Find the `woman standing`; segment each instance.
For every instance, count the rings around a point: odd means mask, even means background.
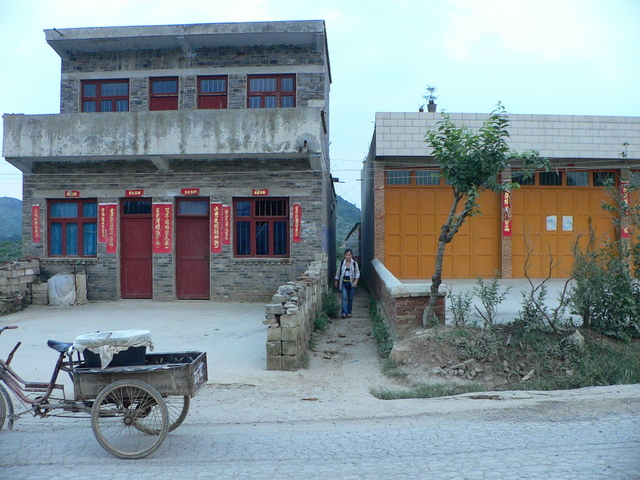
[[[357,284],[360,277],[360,273],[357,262],[353,258],[353,253],[351,249],[346,249],[345,251],[343,260],[341,261],[336,273],[335,280],[335,287],[340,289],[342,293],[342,318],[351,317],[352,315],[352,308],[354,295]]]

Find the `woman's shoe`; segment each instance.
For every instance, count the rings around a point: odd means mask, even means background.
[[[343,319],[345,319],[347,316],[348,315],[342,314],[341,317]]]
[[[347,314],[346,316],[347,318],[351,318],[353,316],[351,314]]]

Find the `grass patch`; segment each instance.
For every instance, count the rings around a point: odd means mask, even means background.
[[[415,387],[406,389],[371,389],[370,393],[378,399],[387,400],[392,400],[418,398],[431,398],[456,395],[464,393],[485,391],[480,384],[471,383],[466,385],[434,384],[421,384]]]
[[[530,381],[520,382],[512,387],[517,389],[538,390],[552,390],[573,389],[594,386],[604,386],[622,384],[633,384],[640,383],[640,345],[609,340],[605,342],[590,340],[581,351],[567,347],[555,351],[548,349],[541,348],[537,360],[537,374]]]
[[[382,363],[382,373],[388,377],[403,378],[407,376],[406,372],[401,369],[396,361],[388,358]]]

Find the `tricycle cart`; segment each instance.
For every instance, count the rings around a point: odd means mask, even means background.
[[[73,344],[49,341],[48,345],[60,354],[51,379],[49,383],[28,382],[19,377],[9,365],[14,354],[20,343],[12,351],[6,361],[0,359],[0,378],[22,403],[27,408],[14,414],[12,400],[0,383],[0,431],[6,422],[11,429],[14,420],[27,413],[32,413],[36,416],[55,416],[54,412],[81,413],[90,413],[93,432],[100,445],[112,454],[120,458],[133,459],[146,457],[158,449],[168,432],[178,427],[185,419],[189,409],[190,401],[207,382],[206,352],[187,352],[148,354],[144,355],[144,364],[127,366],[91,367],[77,355],[77,359],[73,358]],[[73,381],[74,400],[66,399],[63,385],[56,383],[60,371],[66,371]],[[5,329],[14,327],[1,327],[0,333]]]

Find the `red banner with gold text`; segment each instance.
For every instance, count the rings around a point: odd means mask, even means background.
[[[37,205],[32,205],[31,209],[32,223],[31,221],[32,227],[32,243],[41,243],[41,226],[40,228],[41,220],[41,214],[40,205],[36,204]]]
[[[173,220],[173,207],[171,203],[158,203],[153,205],[153,253],[172,253]]]
[[[117,204],[105,204],[105,220],[104,233],[106,245],[106,253],[111,253],[109,254],[117,253]]]
[[[222,228],[223,217],[222,211],[223,207],[221,203],[211,203],[211,253],[222,253]]]
[[[302,208],[300,204],[293,204],[293,241],[297,243],[301,241],[301,226]]]

